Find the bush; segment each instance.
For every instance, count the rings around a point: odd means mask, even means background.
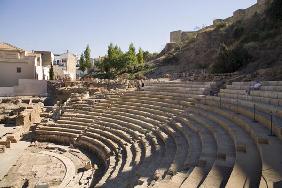
[[[112,73],[110,72],[96,72],[93,74],[92,75],[93,78],[104,79],[113,79],[117,77]]]
[[[236,26],[233,30],[232,37],[233,35],[233,38],[237,39],[241,37],[242,36],[244,32],[244,28],[241,26]]]
[[[280,0],[273,0],[273,1],[270,6],[268,10],[267,11],[268,16],[272,19],[276,21],[282,21],[282,1]]]
[[[256,31],[252,31],[254,32],[250,32],[244,35],[242,39],[242,42],[245,43],[260,41],[260,32]]]
[[[179,60],[176,56],[177,55],[171,54],[170,55],[166,57],[163,61],[163,64],[166,65],[176,64]]]
[[[218,55],[216,62],[212,65],[211,70],[212,73],[231,73],[236,71],[245,66],[250,62],[251,58],[251,57],[248,52],[244,47],[240,46],[238,46],[232,49],[229,49],[226,45],[222,44],[220,47]]]
[[[224,22],[219,22],[215,24],[216,29],[220,29],[226,27],[226,23]]]

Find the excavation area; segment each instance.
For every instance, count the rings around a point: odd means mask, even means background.
[[[74,185],[85,185],[87,188],[90,184],[93,171],[89,169],[91,169],[91,163],[88,157],[80,151],[76,149],[71,148],[67,146],[63,146],[47,143],[33,143],[28,146],[21,154],[17,160],[12,166],[7,173],[0,182],[0,187],[22,187],[23,185],[27,185],[27,187],[35,187],[41,185],[55,186],[59,186],[66,187],[71,186],[71,182]],[[2,165],[2,162],[0,165],[3,166],[5,161],[5,158]],[[87,165],[90,165],[88,169],[87,170]],[[19,145],[23,145],[20,142]]]

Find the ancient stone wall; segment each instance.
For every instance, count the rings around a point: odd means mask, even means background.
[[[250,18],[256,14],[260,14],[264,12],[269,6],[270,4],[273,0],[257,0],[257,3],[250,7],[246,9],[240,9],[233,12],[233,16],[230,17],[225,19],[216,19],[213,21],[213,25],[208,26],[203,28],[198,31],[194,32],[189,32],[191,31],[186,32],[180,31],[182,30],[171,32],[170,35],[170,43],[175,43],[184,42],[190,39],[197,37],[199,33],[205,32],[215,28],[217,24],[221,23],[225,23],[227,25],[231,24],[240,20],[245,20]]]
[[[184,32],[180,30],[179,31],[175,31],[170,33],[170,43],[178,43],[191,40],[191,39],[196,38],[197,32],[191,31],[186,31]]]
[[[180,30],[178,31],[174,31],[170,33],[170,42],[173,43],[177,43],[181,42],[181,35],[182,31]]]

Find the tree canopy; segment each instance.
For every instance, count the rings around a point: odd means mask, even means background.
[[[88,44],[83,54],[81,54],[79,61],[79,69],[84,72],[86,70],[90,68],[91,68],[91,59],[90,55],[91,51],[89,46]]]
[[[91,68],[91,59],[90,55],[91,51],[89,46],[88,44],[84,52],[85,63],[84,61],[85,64],[85,66],[87,69]]]
[[[144,64],[144,56],[143,51],[140,47],[137,55],[138,66],[139,65],[143,66]]]
[[[140,47],[136,53],[136,49],[133,43],[130,44],[127,51],[122,51],[120,47],[112,43],[108,45],[108,48],[107,53],[105,57],[95,61],[95,65],[98,69],[95,74],[100,76],[98,77],[109,78],[113,78],[119,75],[125,74],[134,75],[141,71],[141,72],[145,70],[149,66],[145,66],[145,58],[143,50]],[[151,56],[150,52],[146,52],[147,57]]]
[[[79,60],[79,69],[84,72],[86,70],[85,63],[84,55],[82,53]]]
[[[54,71],[52,61],[51,64],[49,71],[49,78],[50,80],[54,80]]]
[[[126,72],[131,72],[138,68],[139,65],[143,65],[144,64],[144,60],[143,53],[142,49],[140,47],[138,54],[136,54],[136,50],[132,42],[131,44],[130,44],[127,52],[123,52],[120,47],[111,43],[108,47],[107,55],[106,56],[102,62],[100,62],[99,66],[103,71],[108,72],[106,73],[111,72],[115,74],[120,74]]]

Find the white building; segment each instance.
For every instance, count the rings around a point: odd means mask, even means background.
[[[24,50],[7,43],[0,43],[0,87],[8,87],[17,85],[19,79],[30,79],[43,80],[44,77],[43,72],[42,61],[41,54]]]
[[[61,54],[55,54],[54,57],[53,66],[55,79],[65,79],[76,80],[76,69],[77,57],[73,54],[68,52]]]
[[[51,79],[49,77],[49,72],[51,67],[51,63],[53,65],[54,58],[54,54],[52,52],[48,51],[35,51],[35,53],[37,53],[41,54],[42,61],[43,71],[43,80],[47,80]]]
[[[0,43],[0,96],[47,96],[47,81],[43,79],[48,79],[49,72],[48,68],[44,68],[42,65],[42,58],[41,53],[36,53],[38,52],[24,50],[7,43]]]

